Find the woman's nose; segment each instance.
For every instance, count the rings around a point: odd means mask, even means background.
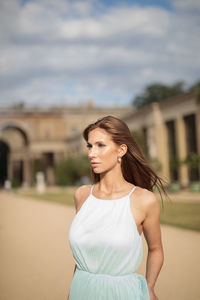
[[[97,149],[93,148],[91,148],[88,153],[88,157],[91,158],[96,156],[97,154]]]

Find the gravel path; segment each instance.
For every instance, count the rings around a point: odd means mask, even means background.
[[[0,192],[0,264],[1,268],[0,279],[0,300],[66,300],[73,274],[74,266],[74,261],[68,241],[68,234],[69,228],[75,213],[73,208],[56,204],[34,200],[3,192]],[[165,263],[162,270],[156,285],[157,294],[160,300],[200,300],[200,287],[199,283],[200,273],[199,262],[200,264],[200,233],[164,226],[162,226],[162,232],[165,255]],[[145,242],[144,244],[144,261],[138,271],[144,275],[145,265],[145,259],[147,251]]]

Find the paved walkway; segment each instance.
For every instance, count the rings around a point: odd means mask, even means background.
[[[68,241],[68,234],[69,228],[75,213],[73,208],[26,198],[22,198],[18,195],[8,194],[0,192],[0,264],[1,268],[0,279],[0,300],[66,300],[73,274],[74,266],[74,261]],[[157,293],[160,300],[200,300],[200,287],[199,283],[200,273],[199,265],[200,241],[200,233],[164,226],[162,226],[162,233],[165,252],[165,264],[162,270],[156,286]],[[143,275],[145,268],[145,261],[147,250],[144,242],[144,260],[139,270]]]

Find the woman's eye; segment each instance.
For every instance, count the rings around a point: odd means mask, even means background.
[[[98,144],[99,148],[100,147],[106,146],[103,144]],[[86,145],[87,148],[92,148],[92,145]]]

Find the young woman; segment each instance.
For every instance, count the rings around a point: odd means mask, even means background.
[[[166,193],[161,179],[149,166],[142,153],[131,134],[127,125],[121,120],[112,116],[107,116],[88,126],[83,133],[88,149],[88,157],[92,167],[93,185],[83,185],[76,189],[74,197],[76,213],[69,231],[69,242],[76,264],[68,298],[70,300],[157,300],[154,290],[155,283],[163,263],[163,251],[160,226],[160,205],[153,191],[154,186]],[[136,273],[142,259],[142,231],[147,242],[148,248],[148,254],[146,268],[146,277]]]

